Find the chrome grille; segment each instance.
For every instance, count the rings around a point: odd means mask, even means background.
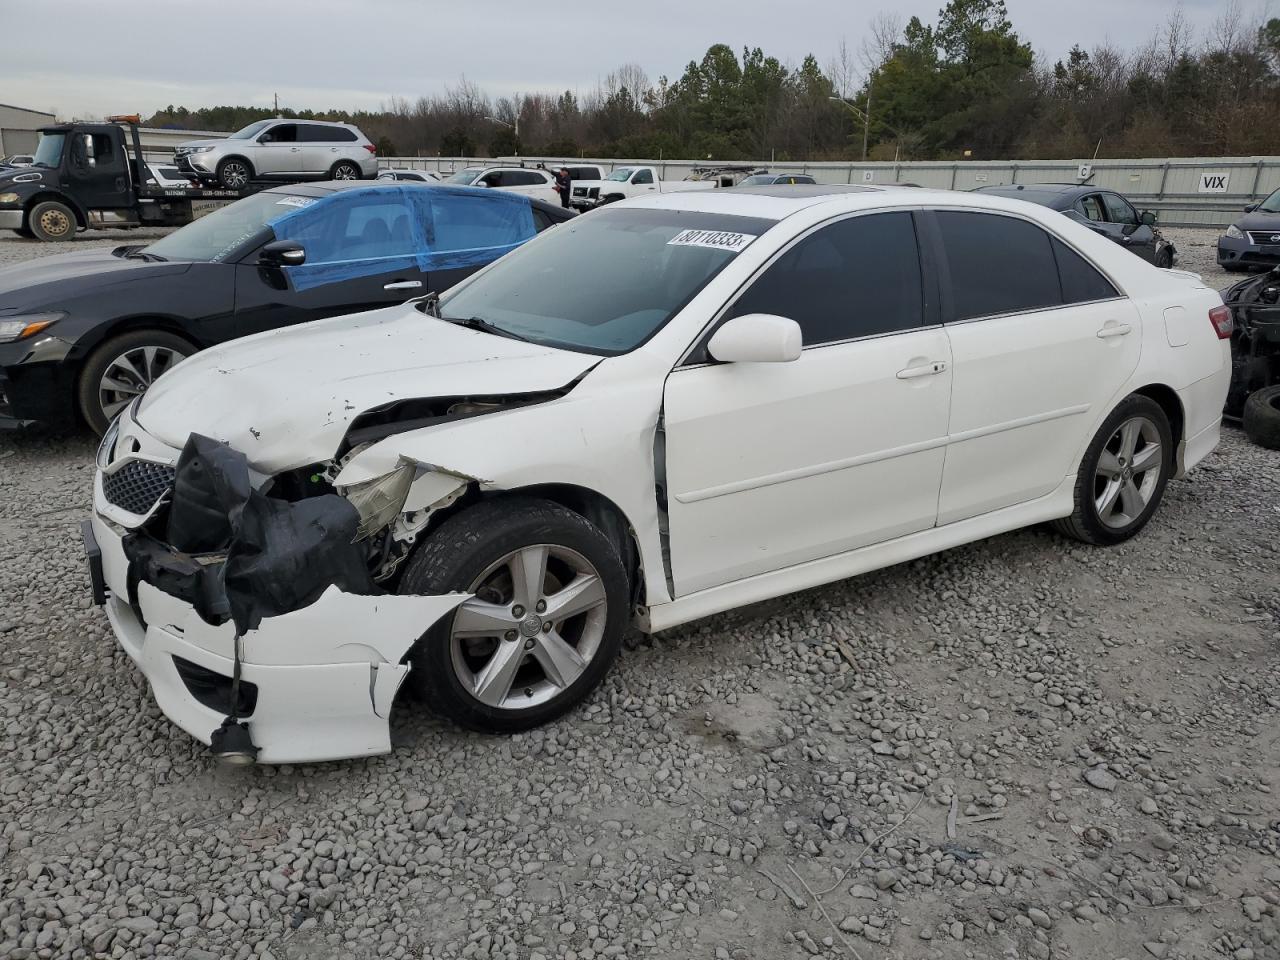
[[[172,466],[141,460],[132,460],[114,472],[103,476],[103,493],[109,503],[134,515],[142,516],[150,512],[160,498],[168,492],[174,481],[175,471]]]
[[[1247,231],[1248,236],[1251,243],[1257,245],[1280,245],[1280,230],[1273,231]]]

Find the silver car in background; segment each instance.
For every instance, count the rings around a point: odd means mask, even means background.
[[[175,163],[179,170],[204,182],[211,182],[227,189],[241,189],[254,179],[292,181],[374,179],[378,172],[376,148],[358,128],[351,124],[308,120],[268,119],[252,123],[223,140],[195,141],[179,145],[175,150]]]

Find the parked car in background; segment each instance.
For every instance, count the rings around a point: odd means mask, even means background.
[[[151,244],[48,257],[0,270],[0,426],[83,420],[101,434],[111,419],[159,376],[196,351],[233,338],[325,317],[388,305],[446,289],[549,226],[572,217],[568,210],[504,192],[443,188],[427,190],[388,184],[330,183],[272,188],[225,206]]]
[[[147,171],[147,182],[163,187],[185,188],[191,186],[194,181],[190,174],[185,174],[173,165],[168,165],[148,163],[146,167]]]
[[[658,193],[686,192],[712,189],[718,186],[718,182],[710,179],[702,180],[664,181],[660,179],[658,169],[652,166],[641,165],[619,167],[602,180],[596,181],[583,180],[574,182],[571,190],[570,205],[579,210],[585,210],[624,199]]]
[[[773,174],[765,172],[754,174],[745,178],[738,183],[738,187],[778,185],[816,184],[816,180],[812,176],[792,174]]]
[[[29,167],[34,164],[34,155],[11,155],[0,160],[0,167]]]
[[[1223,300],[1232,313],[1234,324],[1232,339],[1233,373],[1225,408],[1227,415],[1240,418],[1246,434],[1256,443],[1274,449],[1280,449],[1280,266],[1261,276],[1244,279],[1222,291]]]
[[[630,623],[649,632],[1046,521],[1086,544],[1113,545],[1134,537],[1155,514],[1168,481],[1192,468],[1216,447],[1229,373],[1229,316],[1217,293],[1191,274],[1158,272],[1081,225],[1044,208],[996,197],[940,191],[791,185],[675,194],[615,204],[545,234],[431,302],[420,302],[253,337],[195,357],[124,413],[100,449],[88,546],[92,579],[118,640],[152,684],[162,711],[221,754],[234,733],[242,761],[303,762],[389,751],[389,707],[402,680],[419,690],[436,711],[471,729],[518,732],[566,712],[600,684]],[[175,563],[200,551],[208,564]],[[303,526],[308,537],[271,536]]]
[[[377,174],[376,148],[356,126],[346,123],[277,119],[254,122],[223,140],[194,141],[178,145],[173,158],[179,169],[205,182],[214,182],[227,189],[240,189],[253,180],[344,180],[373,179]]]
[[[436,171],[419,170],[406,168],[383,168],[378,171],[377,180],[389,181],[429,183],[436,183],[441,182],[442,178]]]
[[[446,177],[443,182],[464,186],[477,186],[517,193],[550,203],[559,203],[559,198],[554,188],[554,176],[545,169],[503,166],[465,168]]]
[[[978,187],[974,192],[1024,200],[1054,209],[1082,223],[1087,227],[1160,268],[1171,268],[1176,261],[1176,251],[1173,244],[1163,237],[1156,227],[1157,217],[1150,211],[1138,212],[1132,203],[1118,193],[1086,184],[1012,184]]]
[[[1232,223],[1219,239],[1217,246],[1217,262],[1224,270],[1233,271],[1273,267],[1280,264],[1280,190],[1276,190],[1259,203],[1250,203],[1244,207],[1245,216]]]

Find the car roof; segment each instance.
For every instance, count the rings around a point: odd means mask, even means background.
[[[270,188],[262,192],[272,194],[324,198],[346,190],[357,189],[397,190],[404,189],[397,181],[379,180],[367,180],[323,181],[284,185]],[[484,188],[447,184],[437,181],[425,181],[420,185],[415,185],[413,190],[426,188],[453,195],[483,197],[494,195],[494,191]],[[518,198],[540,206],[560,208],[514,192],[498,190],[497,194],[505,198]]]
[[[1065,183],[1032,183],[1021,184],[991,185],[977,188],[972,192],[1020,198],[1047,206],[1054,206],[1057,201],[1066,207],[1082,196],[1102,192],[1117,192],[1094,184]]]

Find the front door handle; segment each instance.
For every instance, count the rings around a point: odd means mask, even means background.
[[[1127,323],[1121,323],[1109,322],[1097,332],[1096,336],[1101,339],[1104,339],[1128,335],[1132,330],[1132,326]]]
[[[911,379],[941,374],[947,369],[946,361],[931,361],[931,362],[903,369],[897,372],[896,377],[901,380]]]
[[[383,289],[389,291],[415,289],[421,288],[422,282],[418,280],[406,280],[404,281],[396,281],[385,284]]]

